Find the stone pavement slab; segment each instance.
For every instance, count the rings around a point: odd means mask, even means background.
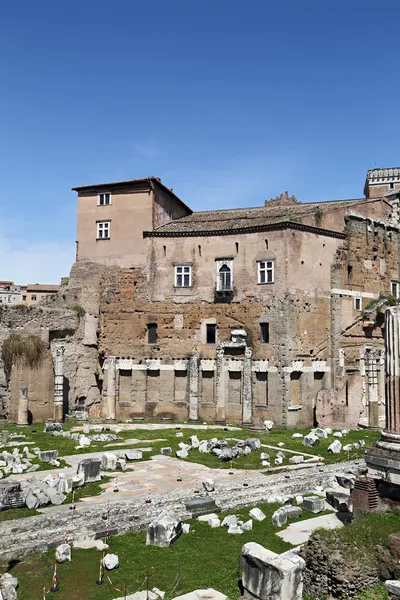
[[[328,515],[324,515],[304,521],[293,522],[284,530],[275,534],[284,540],[296,546],[307,542],[314,531],[319,528],[330,529],[336,529],[344,526],[343,524],[336,515],[336,512]]]

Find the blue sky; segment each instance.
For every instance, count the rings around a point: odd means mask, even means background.
[[[304,202],[361,196],[367,168],[399,165],[398,139],[399,53],[398,39],[399,1],[339,0],[328,2],[321,0],[149,0],[80,0],[17,0],[2,3],[0,10],[0,67],[2,92],[0,96],[0,178],[2,189],[0,232],[1,279],[11,278],[18,282],[55,282],[68,273],[74,259],[76,196],[69,188],[82,184],[156,175],[195,210],[257,205],[286,189]]]

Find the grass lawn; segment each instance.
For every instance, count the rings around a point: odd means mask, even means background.
[[[250,437],[259,437],[262,444],[277,446],[278,442],[283,442],[285,446],[279,449],[284,453],[286,448],[313,455],[319,455],[325,458],[326,462],[340,462],[348,458],[348,453],[342,452],[336,456],[327,451],[328,446],[335,438],[321,439],[318,446],[309,448],[302,446],[302,439],[292,439],[293,432],[298,431],[305,434],[311,429],[297,430],[272,430],[269,434],[257,435],[243,428],[238,431],[182,429],[183,437],[176,437],[177,429],[153,430],[138,430],[124,431],[117,434],[120,439],[114,444],[110,442],[92,443],[90,447],[82,450],[77,450],[78,441],[58,436],[54,437],[48,433],[43,433],[43,424],[35,424],[22,430],[13,425],[6,427],[11,432],[24,433],[27,437],[27,441],[33,441],[35,446],[40,447],[41,450],[58,449],[60,457],[75,454],[100,451],[114,451],[123,450],[123,446],[117,446],[119,442],[128,439],[135,439],[144,440],[143,447],[152,447],[152,451],[143,453],[143,459],[148,460],[152,455],[159,454],[162,446],[170,446],[174,452],[179,449],[178,442],[186,442],[191,435],[197,435],[200,440],[215,437],[219,439],[244,439]],[[271,467],[275,466],[274,461],[277,450],[263,448],[246,456],[241,456],[233,462],[233,467],[243,469],[262,469],[260,454],[265,451],[271,458]],[[220,462],[217,457],[211,454],[200,453],[197,449],[192,449],[186,461],[200,463],[212,468],[230,468],[230,462]],[[360,439],[365,439],[366,447],[373,446],[379,437],[379,432],[364,430],[354,430],[339,440],[344,444],[353,443]],[[64,423],[64,430],[70,429],[75,423]],[[147,444],[145,440],[155,440],[162,439],[162,441]],[[286,454],[283,465],[287,465],[290,454]],[[350,453],[349,458],[356,458],[356,451]],[[359,450],[358,457],[362,456],[365,450]],[[52,469],[51,465],[47,465],[42,468]],[[231,441],[229,445],[234,445],[235,441]],[[13,449],[5,445],[4,449]],[[132,447],[140,447],[139,443]]]
[[[14,509],[0,510],[0,522],[33,516],[41,514],[37,510],[33,509],[23,508],[16,508]]]
[[[122,590],[126,584],[128,593],[133,593],[143,587],[148,573],[150,589],[155,586],[166,592],[166,600],[195,589],[212,587],[228,595],[231,600],[236,600],[241,596],[237,585],[239,560],[242,545],[251,541],[259,543],[280,554],[292,546],[273,534],[279,530],[271,524],[272,513],[280,506],[273,504],[260,505],[267,518],[261,522],[253,521],[253,531],[238,535],[228,534],[226,528],[213,529],[206,523],[191,520],[191,530],[189,534],[184,534],[169,548],[160,548],[145,546],[146,531],[111,538],[109,551],[118,555],[120,564],[118,569],[108,573],[113,583]],[[101,553],[95,550],[73,550],[71,563],[59,565],[58,570],[60,589],[56,596],[60,600],[108,600],[124,595],[113,590],[107,579],[107,573],[105,579],[106,583],[100,586],[95,583],[98,576]],[[46,585],[49,590],[54,566],[54,549],[45,553],[33,555],[22,559],[9,571],[18,578],[20,583],[18,594],[19,600],[33,600],[41,597],[41,589]],[[243,520],[248,520],[250,507],[233,512]],[[305,513],[304,519],[316,516]],[[180,569],[180,591],[177,578]],[[0,568],[4,569],[8,565],[2,564]],[[222,513],[222,517],[230,513]]]

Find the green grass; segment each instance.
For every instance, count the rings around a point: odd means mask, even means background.
[[[278,529],[271,524],[272,513],[280,506],[275,504],[260,505],[267,518],[261,522],[253,521],[253,531],[238,535],[230,535],[225,528],[211,529],[207,523],[191,521],[191,532],[187,535],[183,535],[169,548],[160,548],[145,546],[146,531],[113,537],[110,541],[110,552],[119,555],[120,568],[108,574],[115,585],[121,589],[126,585],[129,593],[135,593],[141,586],[149,572],[150,588],[155,586],[166,592],[166,600],[170,599],[178,595],[178,589],[174,589],[179,568],[181,573],[181,592],[186,593],[195,589],[212,587],[228,595],[231,600],[237,600],[240,596],[237,581],[239,558],[243,544],[251,541],[259,543],[280,554],[292,547],[274,534]],[[76,550],[72,549],[72,562],[58,566],[60,590],[56,595],[59,600],[108,600],[124,595],[113,590],[108,583],[98,587],[95,582],[98,576],[101,553],[95,550]],[[54,567],[54,549],[45,553],[24,558],[10,570],[20,581],[18,593],[19,600],[33,600],[41,597],[40,593],[44,585],[49,587]],[[243,520],[248,520],[250,507],[233,512]],[[308,514],[303,519],[314,517],[316,515]],[[223,513],[221,517],[230,513]]]
[[[101,486],[106,483],[112,480],[113,478],[107,475],[103,475],[101,481],[87,483],[83,486],[74,490],[74,501],[79,502],[82,498],[87,497],[97,496],[101,494],[104,490]],[[67,499],[63,504],[68,504],[72,502],[72,493],[67,495]]]
[[[311,428],[291,430],[273,430],[268,434],[257,435],[243,427],[238,431],[181,429],[183,438],[176,437],[177,429],[153,430],[136,430],[124,431],[117,434],[120,439],[115,442],[104,442],[92,443],[89,448],[76,449],[77,441],[43,432],[43,424],[35,424],[24,429],[23,433],[27,436],[27,441],[33,441],[35,446],[40,447],[41,450],[58,449],[60,457],[70,455],[99,451],[113,451],[123,450],[125,446],[117,446],[120,442],[130,439],[144,440],[144,444],[132,444],[133,447],[148,446],[153,450],[143,453],[143,460],[148,460],[152,455],[159,454],[162,446],[170,446],[174,453],[179,449],[178,442],[186,442],[191,435],[197,435],[200,440],[213,438],[224,439],[230,438],[243,439],[250,437],[259,437],[261,443],[277,447],[278,442],[283,442],[285,446],[279,449],[285,454],[285,448],[324,457],[327,463],[336,463],[347,459],[348,455],[344,452],[334,455],[328,452],[327,448],[335,438],[321,439],[318,446],[309,448],[302,445],[302,439],[293,439],[292,435],[296,431],[306,434]],[[271,467],[275,467],[274,462],[277,450],[262,448],[246,456],[241,456],[233,461],[233,467],[243,469],[262,469],[260,455],[263,451],[270,455],[271,461]],[[203,464],[211,468],[230,468],[230,462],[219,462],[217,457],[211,454],[201,453],[193,448],[185,461]],[[379,432],[364,430],[354,430],[339,440],[343,445],[355,442],[360,439],[365,439],[366,447],[373,446],[379,438]],[[350,458],[363,457],[364,449],[350,453]],[[6,428],[11,432],[23,432],[14,425],[10,425]],[[65,431],[72,428],[77,423],[69,422],[62,427]],[[291,454],[286,453],[283,465],[287,465]],[[146,440],[155,440],[160,438],[164,441],[146,444]],[[51,465],[47,465],[44,469],[52,469]],[[230,441],[229,445],[234,445],[235,441]]]
[[[14,509],[0,510],[0,522],[17,519],[39,515],[40,513],[34,509],[22,508],[16,508]]]

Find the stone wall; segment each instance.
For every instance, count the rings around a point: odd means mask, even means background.
[[[38,516],[3,522],[0,540],[0,560],[9,560],[22,557],[33,552],[41,552],[58,545],[68,530],[70,541],[88,537],[93,539],[97,531],[104,531],[105,523],[102,517],[106,505],[83,502],[77,504],[73,523],[68,506],[46,512]],[[334,480],[334,473],[338,470],[338,465],[327,465],[323,467],[314,467],[291,472],[289,479],[283,474],[263,476],[259,474],[251,474],[219,486],[211,495],[221,510],[233,510],[247,506],[256,506],[257,504],[274,501],[278,496],[303,493],[315,489],[315,485],[331,486]],[[126,499],[110,502],[110,516],[111,526],[117,528],[119,534],[144,530],[153,519],[162,511],[170,511],[183,520],[191,518],[185,506],[185,502],[193,497],[193,490],[184,489],[166,494],[155,494],[151,496],[152,504],[146,504],[146,494],[131,500]],[[343,470],[356,468],[354,461],[342,464]],[[245,481],[249,486],[243,487]]]

